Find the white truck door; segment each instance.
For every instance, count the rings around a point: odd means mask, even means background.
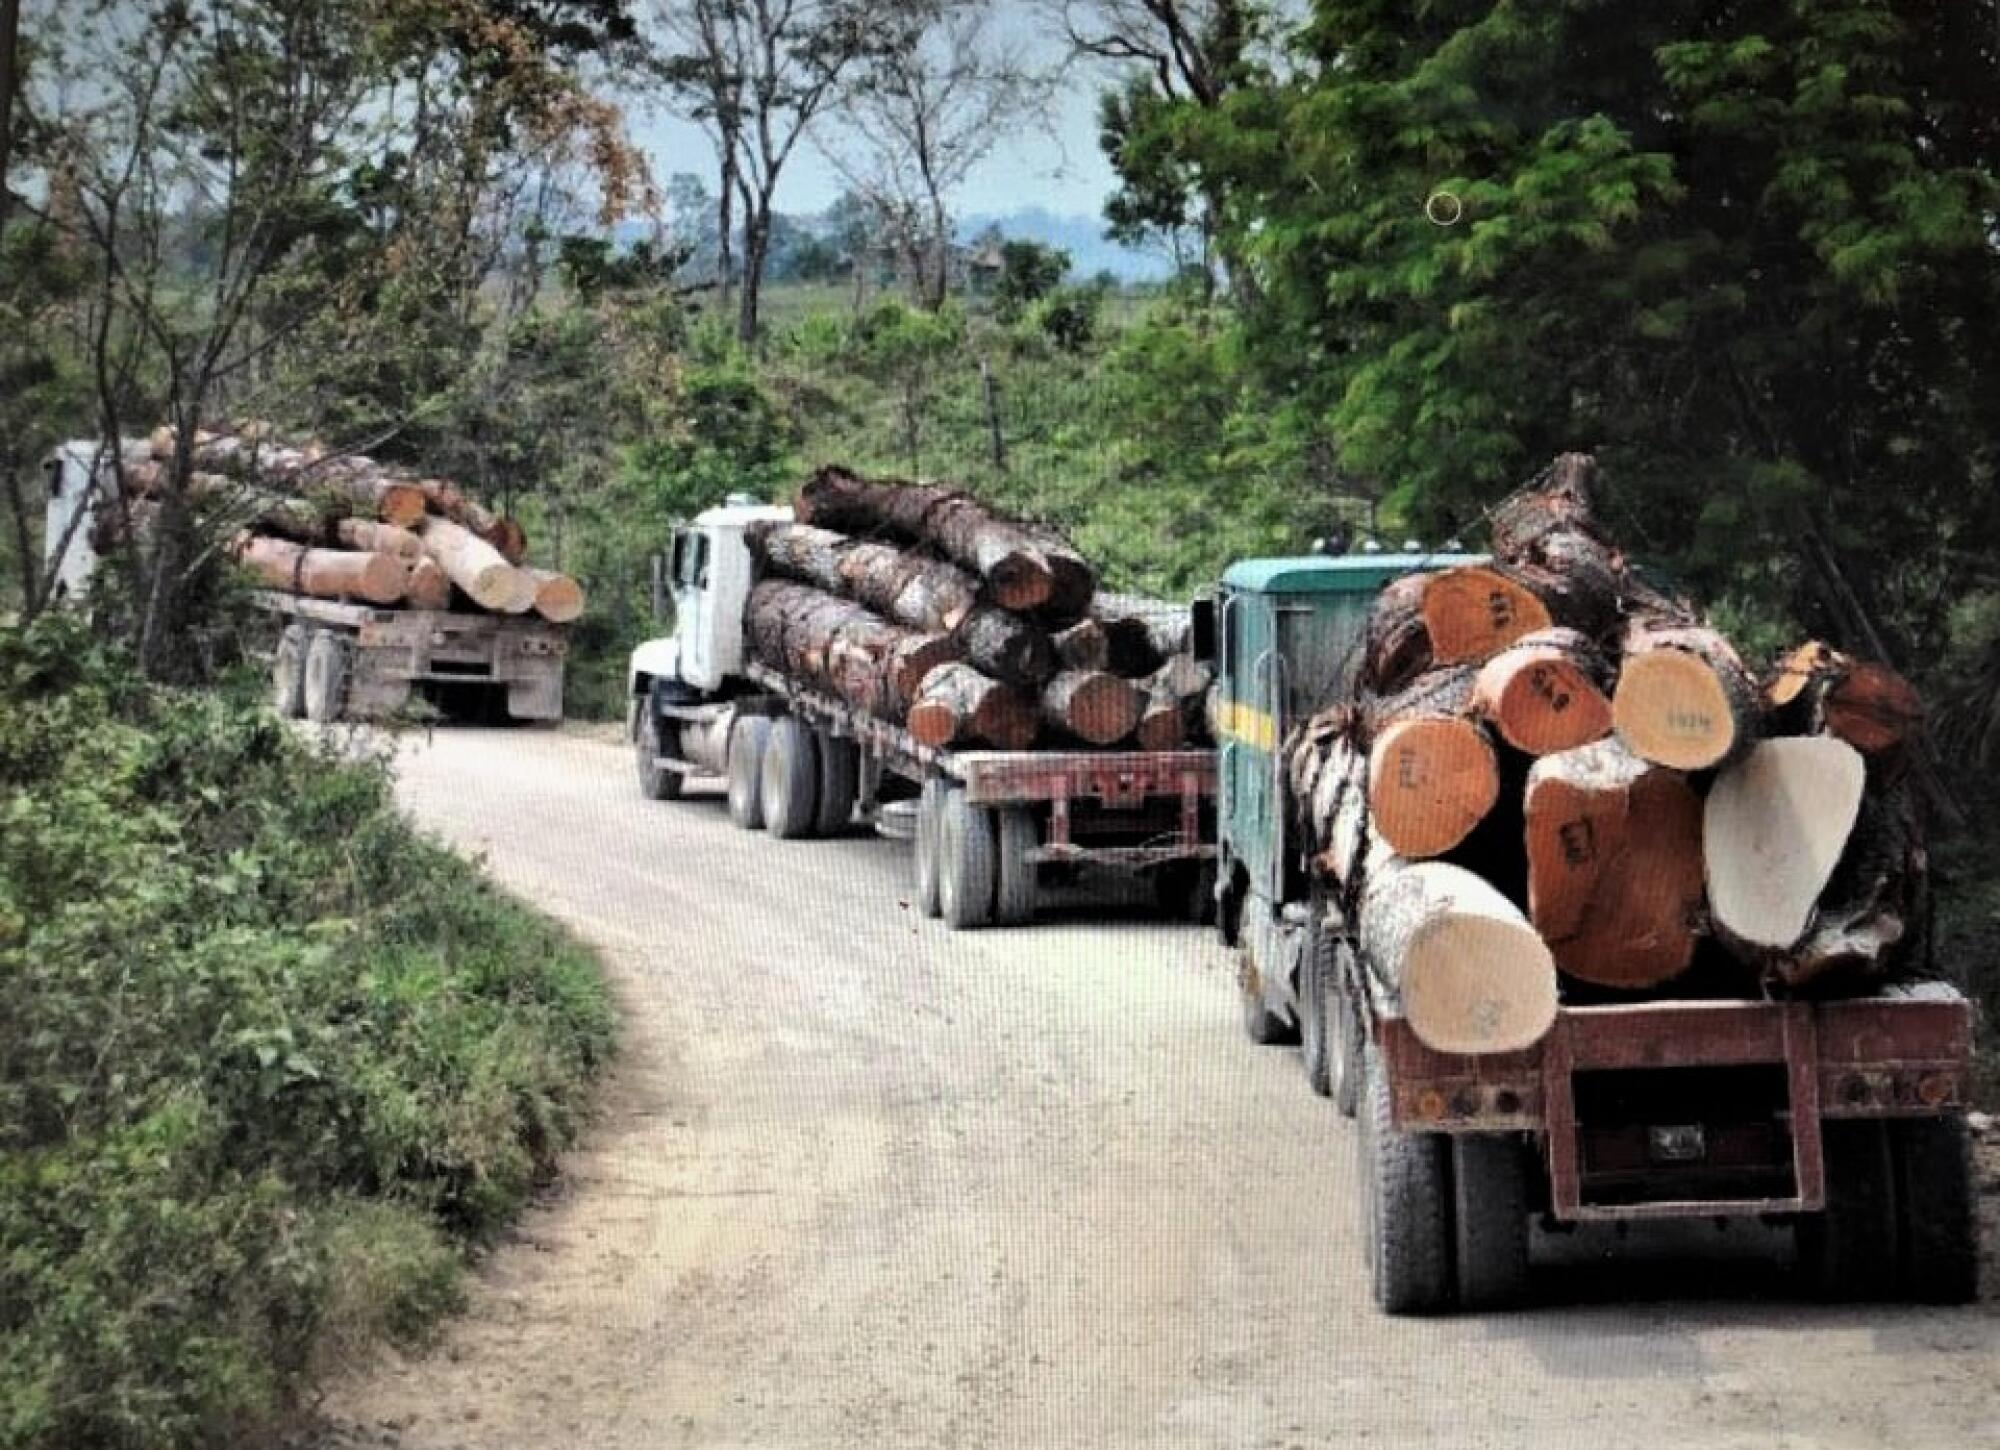
[[[672,556],[672,575],[675,610],[675,636],[680,648],[679,664],[681,680],[699,689],[712,690],[719,685],[712,630],[715,606],[709,590],[711,541],[708,531],[696,526],[676,532]]]
[[[52,587],[56,600],[80,598],[86,591],[99,561],[91,538],[99,490],[92,486],[100,451],[98,443],[86,441],[62,444],[47,461],[48,493],[45,515],[43,567],[56,566]]]

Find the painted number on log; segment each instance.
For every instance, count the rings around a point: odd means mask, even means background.
[[[1565,711],[1571,703],[1571,695],[1557,684],[1556,673],[1544,664],[1531,667],[1529,677],[1531,688],[1546,702],[1553,713],[1559,714]]]
[[[1563,823],[1557,831],[1565,865],[1572,867],[1583,867],[1595,859],[1594,823],[1586,818]]]
[[[1708,713],[1681,709],[1669,709],[1666,718],[1667,727],[1670,731],[1706,737],[1713,729],[1713,719]]]
[[[1511,627],[1515,618],[1514,603],[1507,595],[1497,590],[1489,591],[1487,601],[1491,623],[1495,629],[1505,629]]]
[[[1421,753],[1407,747],[1397,750],[1397,785],[1401,790],[1413,791],[1423,788],[1425,775]]]

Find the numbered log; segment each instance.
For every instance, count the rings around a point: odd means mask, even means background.
[[[1845,742],[1829,737],[1788,737],[1763,740],[1715,779],[1704,806],[1703,852],[1711,914],[1718,935],[1751,961],[1762,962],[1797,945],[1813,921],[1814,909],[1853,833],[1863,797],[1866,773],[1861,755]]]
[[[1605,740],[1538,759],[1529,774],[1525,805],[1529,916],[1565,974],[1598,985],[1629,990],[1655,986],[1679,976],[1691,963],[1703,920],[1702,803],[1683,775],[1640,759],[1615,740]]]
[[[1440,855],[1460,844],[1492,809],[1498,798],[1500,779],[1498,756],[1484,726],[1469,715],[1474,673],[1467,668],[1433,670],[1399,695],[1377,705],[1371,716],[1369,799],[1374,826],[1397,853],[1414,861]]]
[[[1624,656],[1613,697],[1613,723],[1619,738],[1638,756],[1672,768],[1692,771],[1717,766],[1744,753],[1755,739],[1759,698],[1748,673],[1731,645],[1715,630],[1685,621],[1642,618],[1633,622],[1625,637]]]
[[[908,730],[922,744],[938,748],[952,745],[983,744],[1002,750],[1025,750],[1032,745],[1039,730],[1037,703],[1032,695],[989,678],[964,663],[948,663],[932,670],[923,680],[908,714]]]
[[[1540,756],[1571,749],[1602,739],[1612,730],[1612,705],[1602,685],[1609,677],[1608,667],[1583,635],[1575,630],[1556,628],[1523,637],[1481,666],[1472,691],[1472,707],[1511,745],[1529,755]]]
[[[1422,593],[1421,614],[1435,664],[1482,663],[1523,636],[1550,628],[1554,621],[1544,601],[1519,580],[1496,566],[1468,565],[1445,570],[1431,576]]]

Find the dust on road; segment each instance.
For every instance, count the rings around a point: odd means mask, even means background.
[[[587,1148],[569,1159],[565,1183],[477,1273],[470,1310],[425,1358],[372,1365],[332,1391],[323,1443],[427,1450],[580,1447],[1278,1447],[1306,1446],[1919,1447],[2000,1444],[2000,1309],[1824,1308],[1786,1297],[1757,1234],[1726,1237],[1692,1298],[1685,1273],[1588,1267],[1633,1245],[1569,1243],[1568,1305],[1508,1316],[1391,1321],[1371,1308],[1354,1222],[1350,1133],[1307,1089],[1293,1054],[1242,1040],[1228,960],[1205,932],[1087,908],[1026,930],[954,934],[909,909],[905,847],[863,835],[835,843],[783,842],[734,830],[713,794],[669,805],[640,800],[622,747],[569,733],[459,730],[404,749],[399,793],[416,816],[599,947],[627,1012],[623,1066]]]

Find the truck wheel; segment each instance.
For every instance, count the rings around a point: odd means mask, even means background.
[[[942,918],[955,930],[987,925],[992,921],[996,888],[997,856],[992,812],[968,803],[963,788],[953,787],[947,791],[940,816],[939,849],[939,896]]]
[[[310,631],[300,623],[286,625],[280,636],[272,664],[272,703],[277,714],[284,719],[297,719],[303,714],[305,661],[310,642]]]
[[[818,755],[819,786],[815,828],[820,836],[836,836],[844,833],[851,822],[858,790],[860,762],[859,750],[853,741],[841,739],[824,730],[814,731]]]
[[[732,821],[744,830],[760,830],[764,824],[761,779],[770,726],[769,718],[762,716],[742,716],[735,721],[731,730],[727,756],[727,790],[728,812]]]
[[[306,651],[303,687],[303,706],[306,718],[316,723],[328,723],[339,720],[344,705],[348,670],[348,651],[346,641],[330,632],[318,631],[314,635]]]
[[[783,716],[772,723],[763,756],[761,779],[762,806],[767,831],[781,839],[801,839],[810,835],[817,820],[818,754],[812,732],[794,716]]]
[[[1973,1301],[1978,1291],[1977,1206],[1969,1129],[1962,1113],[1900,1121],[1890,1125],[1891,1145],[1898,1169],[1897,1182],[1904,1254],[1904,1286],[1909,1298],[1922,1303],[1957,1304]]]
[[[1523,1141],[1517,1133],[1461,1134],[1452,1138],[1456,1283],[1459,1306],[1470,1311],[1516,1307],[1529,1297],[1530,1157]]]
[[[1369,1256],[1373,1297],[1385,1312],[1401,1315],[1438,1312],[1449,1305],[1452,1292],[1448,1146],[1441,1135],[1398,1132],[1392,1125],[1390,1087],[1378,1057],[1371,1051],[1364,1059],[1363,1109],[1357,1135],[1365,1242]]]
[[[1002,926],[1025,925],[1033,920],[1037,903],[1037,864],[1028,857],[1041,844],[1039,827],[1033,812],[1026,807],[1010,806],[994,812],[998,852],[995,921]]]
[[[1299,992],[1299,1035],[1302,1062],[1310,1089],[1321,1097],[1333,1096],[1333,1055],[1330,1010],[1334,990],[1334,939],[1317,920],[1307,927],[1300,971]]]
[[[940,841],[942,834],[942,813],[947,787],[944,781],[936,777],[927,777],[923,783],[918,801],[913,854],[916,904],[923,916],[935,918],[940,915]]]
[[[1824,1212],[1800,1218],[1795,1229],[1799,1266],[1813,1293],[1828,1300],[1875,1300],[1887,1297],[1895,1290],[1897,1227],[1895,1177],[1887,1125],[1878,1119],[1822,1121],[1822,1144],[1827,1200]]]
[[[1346,1118],[1356,1118],[1359,1109],[1363,1052],[1366,1046],[1364,1020],[1355,996],[1359,982],[1352,944],[1343,938],[1334,937],[1333,967],[1328,977],[1327,1016],[1329,1031],[1329,1075],[1336,1109]]]
[[[669,801],[678,799],[682,795],[683,774],[658,764],[660,757],[667,753],[661,721],[650,700],[640,703],[640,721],[635,753],[637,770],[641,792],[648,800]]]

